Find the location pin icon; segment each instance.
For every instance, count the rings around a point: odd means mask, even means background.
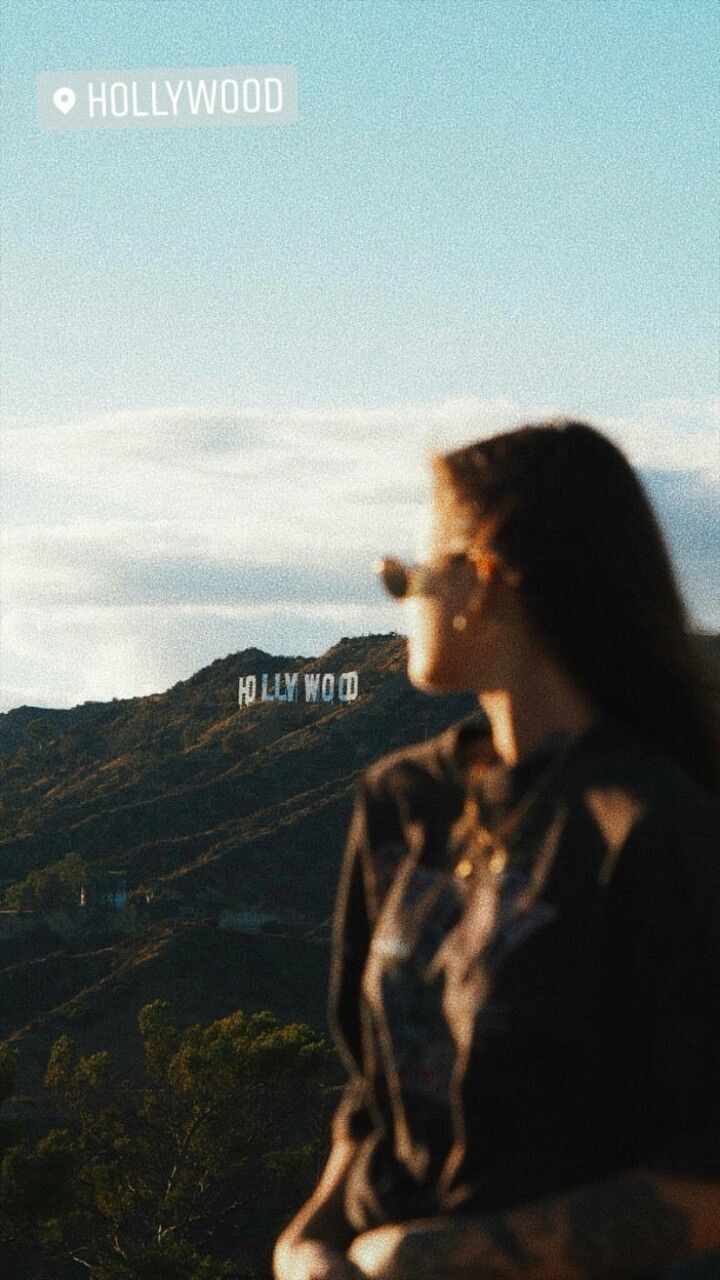
[[[53,95],[53,103],[56,108],[64,114],[67,114],[74,106],[76,102],[76,95],[72,88],[68,87],[61,87],[56,90]]]

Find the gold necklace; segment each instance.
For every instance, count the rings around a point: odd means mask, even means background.
[[[554,754],[534,786],[522,798],[519,804],[498,823],[493,832],[482,821],[477,797],[471,794],[466,797],[462,815],[455,826],[451,846],[455,854],[460,856],[454,867],[454,874],[461,879],[468,879],[480,862],[493,877],[501,875],[509,860],[508,838],[516,834],[539,797],[567,760],[582,733],[569,739],[558,753]]]

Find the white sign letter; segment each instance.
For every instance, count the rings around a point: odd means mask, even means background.
[[[317,702],[318,698],[318,690],[320,678],[316,673],[309,675],[305,675],[305,698],[307,702]]]
[[[341,673],[338,682],[338,696],[341,701],[348,701],[355,700],[358,695],[358,675],[357,671]]]
[[[239,677],[239,706],[248,705],[256,699],[257,681],[255,675],[250,675],[246,677]]]

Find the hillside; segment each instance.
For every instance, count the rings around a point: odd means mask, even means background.
[[[23,706],[0,717],[4,836],[0,844],[0,890],[74,853],[95,871],[119,873],[127,893],[126,906],[93,917],[74,906],[70,920],[40,912],[0,912],[0,1035],[22,1045],[26,1088],[33,1088],[51,1040],[69,1027],[88,1049],[115,1040],[132,1058],[135,1013],[146,1000],[164,995],[185,1019],[220,1016],[237,1008],[262,1008],[321,1027],[325,1021],[329,922],[355,786],[362,769],[387,751],[437,733],[477,706],[470,694],[431,696],[416,691],[407,681],[405,638],[392,634],[345,638],[318,658],[266,654],[254,648],[221,658],[160,694],[55,712]],[[258,702],[238,708],[238,678],[296,671],[305,673],[358,671],[358,697],[347,702]],[[699,637],[705,662],[720,696],[720,636]],[[23,928],[12,936],[15,917]]]
[[[85,860],[125,871],[130,888],[154,886],[169,879],[191,896],[219,894],[224,904],[254,905],[314,923],[328,907],[327,856],[333,858],[357,772],[385,751],[438,730],[475,705],[469,694],[433,699],[411,688],[405,676],[405,640],[392,634],[343,640],[318,659],[268,655],[252,649],[220,659],[162,694],[92,707],[60,728],[41,713],[29,721],[34,736],[3,758],[5,837],[0,844],[0,882],[6,885],[74,851]],[[358,671],[359,693],[355,701],[310,704],[266,702],[238,708],[238,676],[297,670],[301,673]],[[2,740],[12,740],[23,708],[0,718]],[[273,882],[264,874],[272,850]]]
[[[436,733],[475,707],[472,695],[428,696],[413,689],[406,677],[405,638],[392,634],[345,639],[318,658],[269,655],[253,648],[218,660],[161,694],[103,704],[90,703],[56,715],[38,708],[20,708],[0,717],[5,831],[0,847],[0,886],[4,888],[72,853],[99,869],[122,873],[133,912],[106,912],[92,933],[66,937],[43,918],[19,937],[0,937],[0,1035],[24,1044],[29,1087],[50,1041],[70,1026],[82,1044],[99,1047],[107,1036],[131,1044],[134,1014],[146,999],[165,994],[184,1017],[219,1016],[238,1007],[262,1009],[324,1025],[329,923],[355,783],[362,769],[386,751]],[[349,702],[264,702],[238,708],[238,677],[276,673],[358,672],[358,697]],[[221,918],[237,927],[219,928]]]

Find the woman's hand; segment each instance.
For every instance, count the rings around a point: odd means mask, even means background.
[[[280,1237],[275,1247],[273,1258],[273,1280],[364,1280],[365,1273],[340,1251],[323,1242],[298,1236],[286,1238]]]
[[[404,1225],[388,1225],[364,1232],[356,1238],[348,1250],[347,1259],[353,1265],[359,1268],[360,1274],[372,1280],[395,1280],[396,1276],[405,1280],[406,1274],[400,1258],[400,1250],[409,1233]]]
[[[478,1219],[465,1223],[444,1218],[428,1218],[380,1227],[360,1234],[351,1244],[347,1257],[368,1280],[445,1280],[449,1277],[470,1277],[474,1280],[510,1280],[518,1273],[507,1254],[501,1251]]]

